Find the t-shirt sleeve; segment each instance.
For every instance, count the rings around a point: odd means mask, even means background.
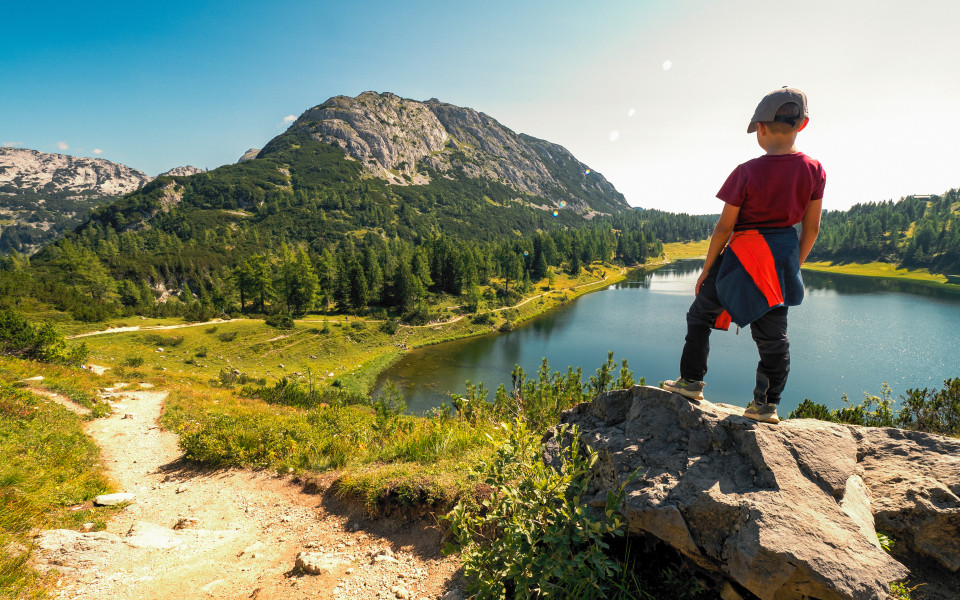
[[[746,173],[741,164],[730,174],[716,196],[724,202],[733,206],[740,207],[745,199],[746,179]]]
[[[814,190],[811,196],[811,200],[815,200],[822,199],[824,195],[826,176],[823,166],[818,163],[816,173],[816,185],[814,186]]]

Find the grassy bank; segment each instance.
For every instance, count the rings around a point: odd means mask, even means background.
[[[95,375],[65,368],[0,357],[0,598],[43,598],[52,581],[29,568],[33,529],[38,528],[78,528],[85,523],[93,523],[96,530],[103,529],[112,509],[91,507],[91,499],[97,495],[111,491],[111,486],[104,476],[98,448],[83,432],[82,419],[55,402],[24,389],[24,385],[43,386],[47,389],[55,389],[95,408]],[[21,379],[38,376],[45,378],[25,383]]]

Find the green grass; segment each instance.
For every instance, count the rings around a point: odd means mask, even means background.
[[[946,284],[946,276],[939,274],[932,274],[926,269],[902,269],[893,264],[884,262],[856,263],[808,262],[804,263],[803,268],[808,270],[862,276],[904,280],[923,283]]]
[[[71,510],[72,506],[86,503],[97,495],[112,491],[109,483],[104,476],[98,448],[83,432],[80,418],[55,403],[14,386],[9,378],[11,359],[3,359],[0,366],[5,367],[0,375],[0,598],[43,598],[52,581],[29,569],[27,562],[31,551],[31,531],[35,528],[79,528],[83,523],[92,522],[96,529],[102,529],[112,509],[90,508]]]

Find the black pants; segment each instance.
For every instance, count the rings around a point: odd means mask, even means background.
[[[760,358],[756,373],[755,402],[779,404],[789,370],[789,341],[787,337],[787,307],[780,307],[771,310],[750,325],[751,333],[757,346]],[[680,366],[681,377],[691,380],[703,380],[707,370],[710,333],[716,318],[724,310],[719,302],[716,289],[716,277],[721,262],[719,258],[714,264],[686,315],[687,331]]]

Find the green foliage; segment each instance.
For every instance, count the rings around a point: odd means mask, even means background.
[[[877,531],[876,534],[881,548],[888,553],[891,552],[893,547],[895,543],[895,540],[891,538],[883,532]]]
[[[389,319],[382,322],[380,326],[380,330],[388,335],[395,335],[399,328],[399,324],[395,320]]]
[[[0,354],[45,362],[73,365],[83,364],[89,354],[85,342],[68,349],[65,338],[52,323],[45,323],[35,327],[18,312],[8,309],[0,309]]]
[[[525,423],[519,419],[511,425],[502,425],[505,440],[491,459],[478,464],[476,474],[491,493],[478,506],[461,501],[447,516],[454,536],[462,551],[462,562],[470,591],[479,600],[513,598],[615,598],[621,576],[621,566],[605,554],[610,536],[623,536],[623,522],[618,512],[624,492],[608,492],[602,515],[596,515],[583,503],[589,482],[589,470],[598,457],[590,448],[582,453],[578,430],[561,427],[556,436],[561,442],[557,468],[545,465],[541,457],[545,450]]]
[[[943,194],[926,197],[909,196],[896,202],[889,201],[876,203],[857,204],[846,211],[827,211],[823,214],[819,238],[810,255],[811,260],[828,260],[844,262],[869,262],[878,261],[894,263],[907,268],[924,268],[943,273],[960,273],[960,213],[957,208],[960,197],[960,190],[952,189]]]
[[[99,509],[68,510],[70,506],[87,502],[95,496],[110,491],[107,479],[100,473],[99,450],[84,433],[79,419],[57,404],[41,401],[35,396],[0,380],[0,598],[31,598],[43,596],[43,579],[29,568],[31,532],[36,528],[77,528],[84,522],[91,521],[102,525],[107,511]]]
[[[283,330],[287,330],[294,329],[295,325],[293,318],[289,315],[285,314],[276,314],[268,316],[265,320],[265,323],[269,326]]]
[[[143,344],[150,347],[176,347],[181,345],[185,339],[183,336],[155,334],[145,334],[140,339]]]
[[[234,341],[238,333],[235,329],[234,331],[230,331],[224,332],[217,334],[217,338],[222,342],[227,343]]]
[[[136,368],[141,367],[144,363],[144,358],[139,356],[128,356],[122,363],[122,365],[127,367]]]
[[[960,378],[945,379],[943,389],[908,389],[905,396],[901,396],[902,405],[899,411],[895,411],[890,388],[886,383],[882,383],[880,396],[865,394],[865,398],[860,404],[851,405],[845,394],[841,397],[845,405],[832,411],[821,404],[805,399],[797,409],[789,414],[789,418],[814,418],[827,421],[877,427],[895,427],[945,435],[960,436]]]

